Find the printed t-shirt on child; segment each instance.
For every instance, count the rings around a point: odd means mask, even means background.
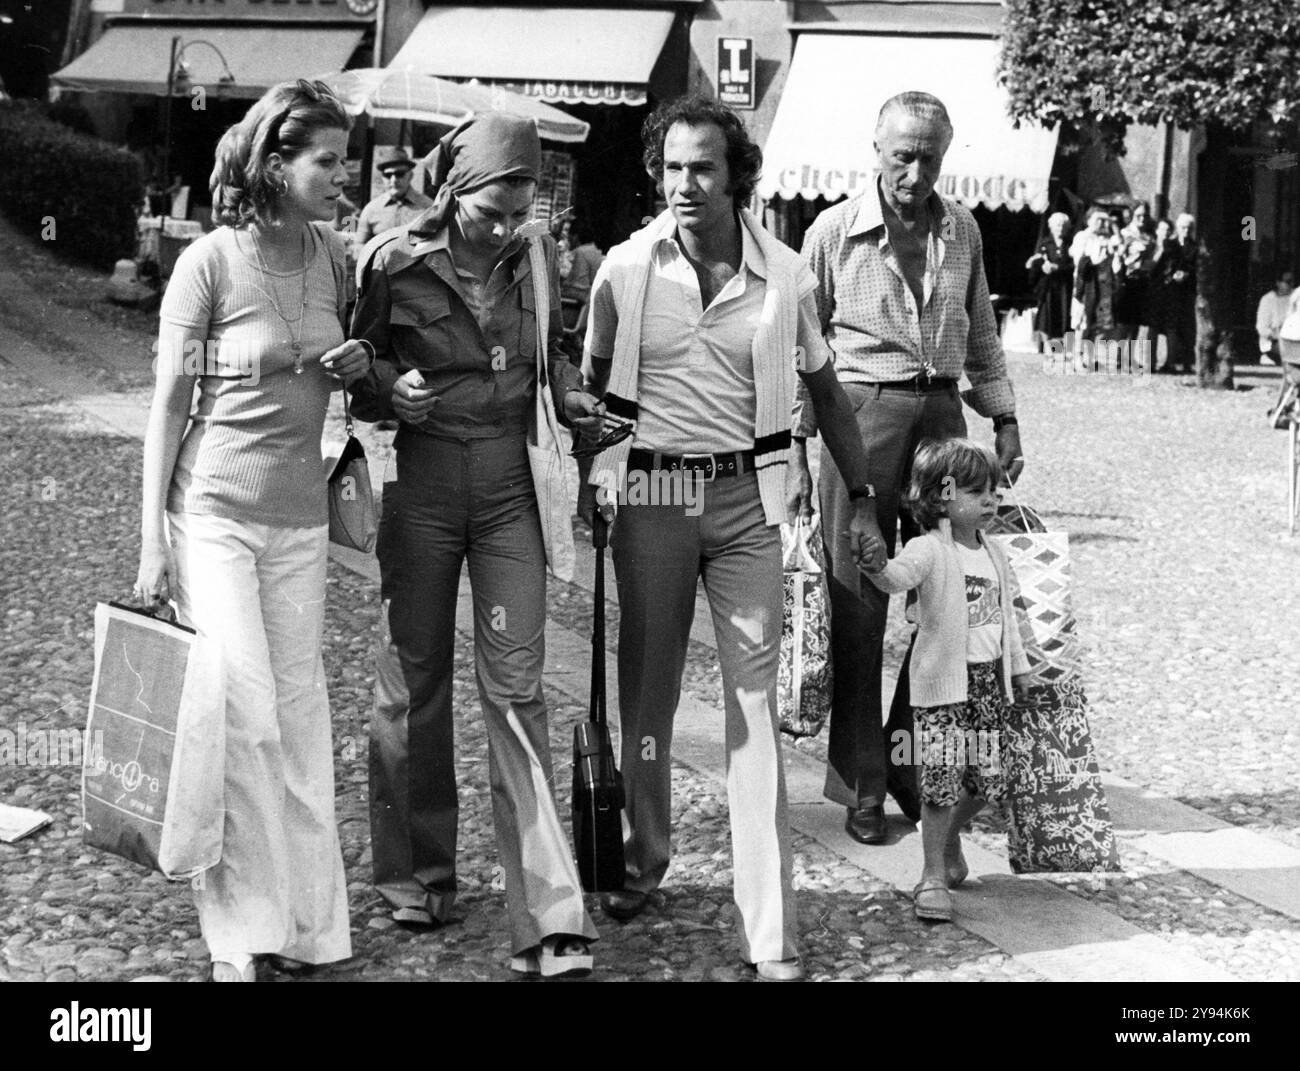
[[[965,579],[968,617],[967,663],[993,662],[1000,659],[1002,651],[1002,616],[998,578],[989,551],[982,545],[973,549],[957,542]]]

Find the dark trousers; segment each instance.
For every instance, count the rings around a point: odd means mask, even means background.
[[[381,559],[392,644],[381,646],[371,741],[371,808],[375,882],[380,893],[396,907],[421,907],[445,921],[455,899],[458,798],[454,754],[452,693],[456,610],[461,571],[468,562],[474,608],[476,679],[488,737],[489,783],[497,847],[508,902],[514,954],[534,946],[551,934],[578,934],[594,940],[596,932],[585,912],[576,866],[555,806],[546,706],[542,690],[546,582],[541,530],[523,433],[488,439],[444,440],[403,429],[397,437],[398,477],[395,513],[388,510]]]
[[[819,497],[831,595],[834,683],[828,745],[828,767],[824,793],[828,799],[853,808],[861,803],[883,803],[888,781],[888,747],[882,719],[881,685],[884,638],[889,598],[861,575],[849,552],[848,529],[854,511],[843,480],[823,443],[820,462]],[[894,552],[901,500],[909,480],[913,454],[921,440],[960,437],[967,434],[961,400],[956,388],[925,395],[888,391],[864,384],[845,383],[869,457],[869,478],[877,493],[877,518],[891,558]],[[906,714],[907,696],[893,706]]]

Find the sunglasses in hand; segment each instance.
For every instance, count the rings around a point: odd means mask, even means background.
[[[575,435],[575,442],[569,456],[582,459],[594,457],[632,435],[635,427],[634,422],[605,413],[602,417],[601,431],[598,437],[591,439],[585,434]]]

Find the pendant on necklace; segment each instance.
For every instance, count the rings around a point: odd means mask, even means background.
[[[294,356],[293,365],[293,370],[295,374],[300,374],[303,372],[302,355],[302,346],[300,342],[296,341],[290,341],[290,349]]]

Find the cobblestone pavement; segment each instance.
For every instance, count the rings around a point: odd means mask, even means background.
[[[1103,768],[1236,825],[1300,848],[1300,739],[1294,718],[1300,671],[1292,653],[1300,622],[1296,563],[1300,542],[1285,535],[1282,437],[1264,426],[1276,374],[1247,369],[1234,395],[1199,393],[1174,378],[1061,377],[1013,360],[1028,467],[1019,493],[1054,525],[1069,529],[1094,736]],[[49,388],[35,385],[0,362],[0,455],[12,488],[1,533],[0,727],[82,727],[91,678],[93,603],[130,590],[137,550],[140,443],[109,435]],[[365,794],[366,740],[377,595],[373,583],[331,564],[325,655],[334,717],[339,812],[357,955],[316,979],[508,979],[504,896],[497,876],[487,793],[485,744],[465,638],[457,648],[455,705],[462,799],[460,922],[430,936],[393,925],[370,886]],[[48,810],[54,825],[0,851],[0,979],[202,978],[208,962],[187,890],[80,844],[78,767],[46,764],[0,768],[0,800]],[[809,837],[795,838],[802,948],[812,978],[1033,979],[1025,965],[958,926],[916,923],[906,897]],[[662,894],[641,918],[622,926],[598,916],[597,978],[736,979],[753,977],[738,963],[724,796],[712,779],[681,766],[674,771],[675,863]],[[1123,875],[1052,879],[1076,895],[1242,978],[1300,980],[1300,923],[1122,844]],[[59,290],[62,269],[32,257],[22,271],[44,296],[41,309],[0,307],[0,322],[47,346],[79,390],[147,387],[148,317],[99,308],[85,297],[86,279]],[[584,711],[548,688],[560,799],[567,799],[569,727]],[[552,619],[585,635],[591,599],[580,588],[551,581]],[[714,658],[707,646],[694,643],[686,688],[704,703],[720,702]],[[974,837],[987,849],[1006,852],[999,817],[981,817]],[[905,632],[895,620],[888,658],[901,658]],[[816,756],[825,746],[821,738],[798,746]],[[87,307],[91,328],[71,319]],[[99,346],[76,344],[95,330]]]

